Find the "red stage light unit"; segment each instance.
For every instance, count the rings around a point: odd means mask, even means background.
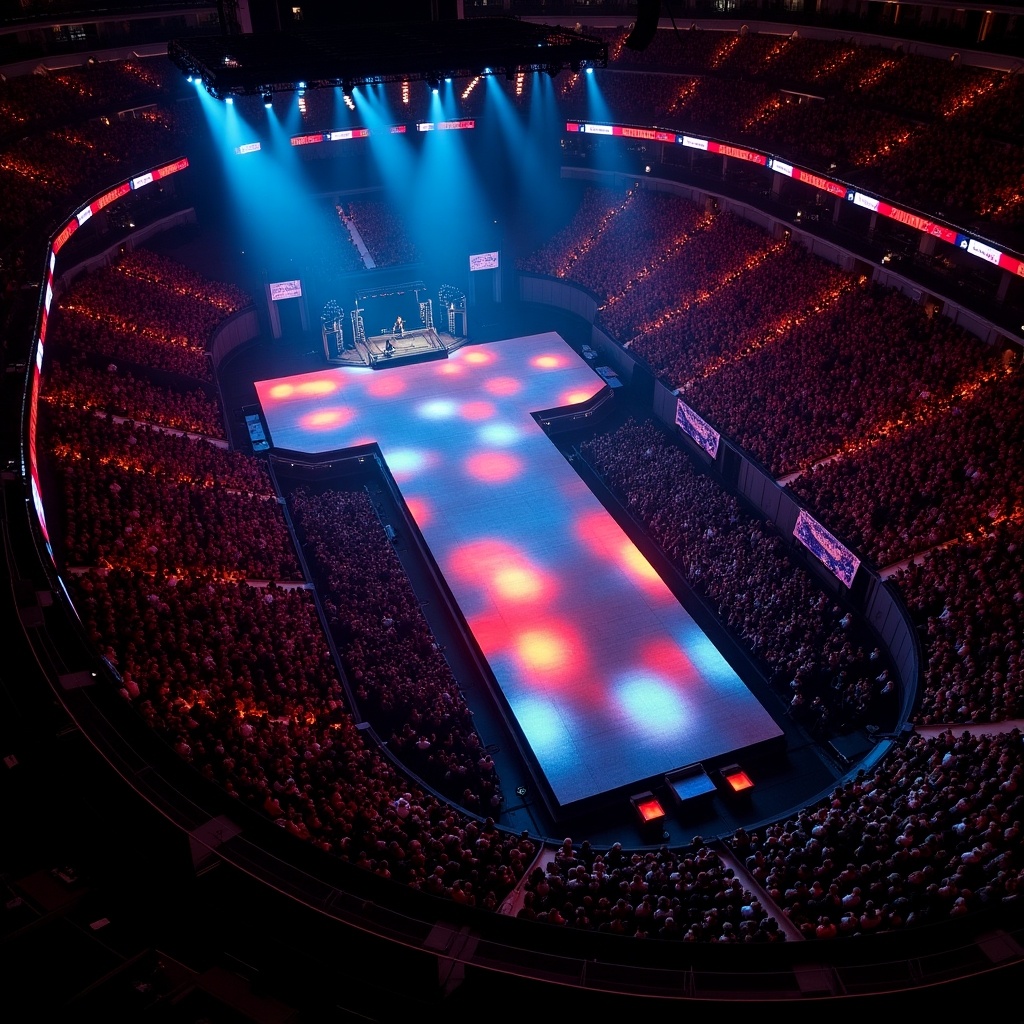
[[[754,784],[747,773],[737,767],[732,767],[722,770],[723,779],[733,792],[738,794],[747,792],[754,788]]]
[[[662,829],[666,813],[662,805],[652,792],[647,791],[630,796],[630,801],[638,817],[640,826],[645,832],[660,833]]]
[[[665,817],[665,812],[661,804],[654,798],[642,802],[637,805],[637,810],[642,820],[646,823],[650,823],[661,819]]]

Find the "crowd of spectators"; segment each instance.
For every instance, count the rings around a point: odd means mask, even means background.
[[[916,928],[1017,904],[1024,878],[1021,838],[1021,781],[1024,770],[1021,736],[1017,729],[998,735],[975,735],[948,730],[932,738],[914,736],[873,772],[862,772],[793,818],[753,830],[737,829],[727,847],[752,881],[745,885],[714,845],[697,838],[691,848],[629,851],[616,842],[605,854],[567,838],[544,867],[535,867],[526,880],[520,918],[565,927],[676,941],[751,944],[783,941],[785,934],[772,912],[781,913],[805,940],[827,941]]]
[[[427,782],[469,810],[496,816],[503,800],[494,765],[473,725],[473,715],[444,656],[443,648],[431,631],[416,596],[368,494],[364,490],[315,493],[299,488],[288,499],[299,537],[319,588],[326,618],[359,708],[393,752]]]
[[[960,537],[975,535],[1005,518],[1018,516],[1024,502],[1020,452],[1024,434],[1024,420],[1021,416],[1021,381],[1015,363],[1008,363],[961,384],[950,401],[908,410],[905,420],[889,433],[867,438],[840,457],[821,464],[795,479],[789,486],[836,531],[883,568]]]
[[[180,72],[165,60],[136,60],[104,62],[52,71],[6,77],[0,83],[0,122],[5,128],[0,140],[56,122],[73,121],[121,110],[149,99],[155,99],[170,92],[172,85],[180,79]]]
[[[788,707],[788,713],[823,739],[868,724],[891,726],[897,707],[897,682],[885,656],[858,627],[853,617],[827,598],[807,572],[792,564],[773,528],[743,510],[738,500],[694,466],[688,456],[654,421],[630,421],[609,434],[599,435],[581,447],[582,452],[698,593],[704,596],[728,631],[753,655]]]
[[[696,841],[691,848],[675,851],[663,846],[656,851],[632,852],[615,843],[604,853],[595,850],[588,840],[577,845],[567,838],[544,867],[535,867],[524,884],[524,900],[517,917],[559,926],[626,936],[698,943],[773,943],[785,941],[785,933],[755,894],[748,890],[715,849]]]
[[[842,291],[813,316],[806,316],[744,358],[735,359],[685,392],[690,405],[780,477],[835,455],[861,438],[877,436],[921,410],[949,401],[966,383],[975,381],[996,363],[999,357],[986,345],[942,316],[927,316],[920,306],[896,291],[862,283]]]
[[[126,568],[103,572],[92,571],[72,577],[73,596],[87,632],[119,675],[121,694],[182,759],[232,797],[270,819],[293,836],[372,873],[465,904],[495,909],[526,870],[536,849],[528,837],[499,832],[489,818],[474,821],[403,777],[381,752],[365,742],[347,708],[343,689],[321,629],[311,591],[224,581],[198,573],[150,575]]]
[[[461,805],[481,812],[477,820],[409,780],[357,730],[308,588],[280,585],[301,578],[294,547],[265,465],[259,458],[173,431],[178,415],[161,409],[154,387],[152,416],[122,420],[118,401],[96,397],[96,371],[72,359],[45,367],[47,410],[42,433],[52,457],[48,465],[61,490],[46,502],[60,511],[53,524],[77,611],[98,650],[117,674],[122,695],[183,759],[226,791],[296,836],[374,873],[467,904],[496,909],[530,864],[535,846],[527,837],[498,833],[491,816],[502,803],[495,768],[472,728],[472,715],[428,631],[379,521],[353,503],[334,526],[329,550],[344,532],[353,564],[320,547],[329,572],[378,569],[378,591],[368,586],[358,615],[353,592],[325,604],[345,640],[357,694],[381,725],[394,729],[394,752],[451,789]],[[200,301],[227,317],[245,297],[152,254],[139,254],[110,276],[166,291],[162,314],[180,302],[183,323]],[[105,304],[115,318],[131,313],[134,288],[104,287]],[[296,502],[306,529],[316,535],[314,498],[301,495]],[[393,625],[356,631],[365,617],[394,611]],[[64,354],[58,310],[48,353],[51,360]],[[413,674],[416,685],[391,678],[392,666]],[[90,288],[85,278],[68,294],[71,304]],[[413,724],[417,741],[401,749]],[[407,717],[388,704],[394,696]]]
[[[420,258],[416,246],[410,237],[403,217],[392,205],[382,200],[370,199],[358,199],[347,202],[345,213],[354,225],[377,267],[402,265],[415,262]]]
[[[70,366],[55,361],[49,369],[42,398],[45,403],[52,405],[68,405],[164,426],[171,429],[222,439],[226,436],[223,418],[218,401],[209,390],[199,386],[188,388],[156,382],[144,374],[120,370],[116,364],[110,363],[103,369],[84,364]]]
[[[250,303],[240,288],[226,284],[210,285],[188,268],[145,249],[127,252],[112,267],[87,275],[61,303],[61,342],[67,354],[77,359],[109,358],[208,382],[213,379],[206,348],[213,328],[227,316]]]
[[[710,218],[696,206],[665,194],[647,191],[634,186],[624,193],[609,189],[589,187],[583,192],[578,209],[569,223],[538,251],[520,261],[520,269],[550,274],[581,284],[600,298],[606,311],[623,299],[627,293],[641,286],[644,291],[654,287],[653,279],[666,264],[674,260],[696,233],[709,227]]]
[[[1024,662],[1021,657],[1021,638],[1024,634],[1024,530],[1019,520],[1004,520],[987,531],[935,549],[899,570],[893,577],[918,628],[924,654],[922,697],[918,719],[923,725],[1001,721],[1024,717]]]
[[[76,201],[121,178],[120,168],[130,163],[134,167],[144,167],[179,156],[187,140],[173,108],[157,107],[122,120],[116,117],[98,118],[85,123],[58,127],[37,135],[30,135],[12,142],[0,150],[0,244],[8,243],[51,208],[62,214]]]
[[[105,462],[95,458],[87,448],[82,457],[62,466],[67,537],[65,556],[71,566],[130,567],[139,572],[176,573],[187,567],[198,573],[212,573],[218,577],[288,580],[299,578],[299,567],[281,511],[273,493],[255,494],[219,486],[201,487],[147,472],[147,460],[134,460],[135,433],[124,438],[126,448],[113,452]],[[205,446],[208,442],[196,439],[188,443]]]
[[[1021,842],[1022,797],[1021,781],[1024,768],[1019,730],[991,736],[947,731],[934,738],[916,736],[890,754],[884,765],[837,788],[829,798],[788,820],[750,833],[740,830],[732,845],[756,881],[807,939],[829,940],[921,926],[1016,902],[1024,884],[1024,846]]]
[[[602,94],[615,120],[701,131],[718,138],[748,142],[819,169],[857,178],[886,196],[937,215],[960,218],[968,215],[1019,227],[1024,219],[1024,182],[1019,111],[1021,84],[1010,74],[879,48],[798,38],[708,31],[661,32],[642,54],[625,47],[621,30],[598,31],[610,44],[609,72],[598,72]],[[564,99],[571,116],[584,117],[589,109],[585,87],[577,83]]]
[[[669,386],[686,390],[730,364],[785,338],[803,323],[814,323],[857,282],[827,262],[733,215],[702,209],[684,199],[634,189],[624,194],[609,190],[587,189],[571,222],[521,267],[575,280],[598,294],[601,324],[620,342],[647,361]],[[642,242],[623,241],[635,233]],[[652,226],[652,213],[658,214],[657,226]]]

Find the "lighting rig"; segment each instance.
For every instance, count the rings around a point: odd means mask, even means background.
[[[423,81],[436,91],[443,80],[472,80],[487,75],[500,75],[513,80],[521,73],[542,70],[553,77],[563,70],[577,72],[582,68],[607,67],[608,43],[566,28],[528,23],[509,18],[485,18],[456,21],[330,28],[318,27],[315,32],[296,29],[283,33],[184,38],[169,42],[168,57],[183,73],[204,86],[213,97],[224,100],[241,95],[259,95],[269,107],[275,93],[320,88],[341,88],[348,97],[356,86],[379,83]]]

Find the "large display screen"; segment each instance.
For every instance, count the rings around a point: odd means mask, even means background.
[[[831,572],[849,588],[860,564],[859,558],[843,545],[827,530],[805,511],[801,509],[794,527],[793,535]]]
[[[676,424],[706,452],[713,458],[717,457],[717,452],[720,440],[720,434],[680,399],[677,399],[676,418]]]
[[[499,251],[492,252],[469,255],[469,267],[471,272],[476,271],[492,269],[497,269],[499,265]]]
[[[302,291],[301,280],[286,281],[271,283],[269,284],[270,296],[272,301],[276,301],[293,298],[301,297]]]

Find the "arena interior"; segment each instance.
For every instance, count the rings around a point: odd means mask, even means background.
[[[787,1004],[902,1012],[1013,997],[1024,972],[1024,747],[1024,384],[1024,82],[1021,7],[796,0],[388,1],[358,15],[320,2],[22,3],[0,22],[0,222],[4,379],[4,613],[10,658],[1,675],[5,990],[15,1016],[174,1021],[402,1020],[428,1010],[495,1013],[504,997],[521,1012]]]

